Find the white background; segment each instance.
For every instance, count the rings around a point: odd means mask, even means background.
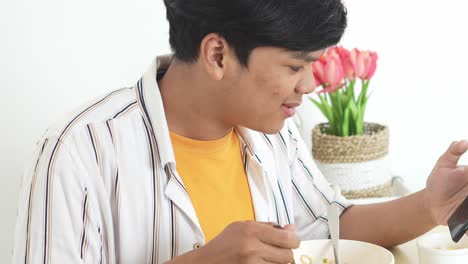
[[[16,201],[23,168],[28,161],[35,143],[49,124],[85,101],[108,91],[133,84],[146,69],[156,54],[169,52],[167,25],[162,0],[142,0],[138,1],[106,0],[95,1],[45,0],[40,1],[24,0],[2,0],[0,4],[0,87],[1,91],[0,112],[0,211],[0,263],[9,263],[10,259],[16,211]],[[342,43],[347,48],[355,47],[377,51],[380,57],[377,72],[371,84],[372,96],[369,102],[366,120],[389,125],[391,133],[391,150],[392,172],[403,177],[411,189],[418,190],[424,186],[425,180],[437,158],[453,140],[468,138],[468,125],[466,105],[468,90],[466,68],[468,59],[466,29],[468,25],[467,6],[462,0],[433,1],[429,0],[348,0],[349,26]],[[306,125],[310,126],[322,120],[320,113],[305,99],[300,111],[308,117]]]

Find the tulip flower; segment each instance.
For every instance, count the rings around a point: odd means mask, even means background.
[[[322,85],[324,89],[319,92],[332,92],[344,85],[343,81],[345,76],[341,60],[339,56],[336,52],[330,51],[320,57],[320,59],[315,62],[313,62],[312,67],[316,83]]]
[[[370,59],[369,57],[368,62],[368,70],[366,75],[361,78],[364,80],[370,80],[373,76],[376,70],[378,56],[377,53],[373,52],[369,52]]]
[[[338,46],[334,48],[340,57],[346,78],[351,81],[355,80],[356,77],[354,64],[351,58],[351,53],[346,49],[340,46]]]
[[[336,46],[328,49],[317,61],[312,63],[312,68],[315,80],[316,86],[322,86],[322,88],[317,94],[319,100],[310,98],[313,103],[318,107],[328,120],[329,124],[329,130],[327,133],[338,136],[362,135],[364,126],[364,114],[368,98],[367,90],[371,79],[375,73],[378,59],[377,53],[370,51],[361,51],[355,48],[350,51],[340,46]],[[357,77],[360,79],[361,86],[360,93],[355,95],[354,89]]]
[[[356,49],[352,49],[350,57],[355,70],[356,76],[363,80],[368,80],[372,77],[375,72],[376,68],[377,55],[375,52],[367,51],[360,51]]]

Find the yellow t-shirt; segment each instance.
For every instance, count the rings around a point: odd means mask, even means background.
[[[240,142],[234,129],[227,135],[220,139],[212,141],[201,141],[193,140],[171,132],[170,134],[174,149],[176,161],[177,170],[182,179],[191,199],[207,242],[219,234],[226,226],[235,221],[248,220],[254,220],[254,215],[253,206],[248,183],[241,155]]]

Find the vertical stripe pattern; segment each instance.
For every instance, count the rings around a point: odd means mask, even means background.
[[[39,161],[42,156],[44,149],[48,142],[48,138],[46,138],[43,143],[42,147],[34,167],[34,171],[32,180],[29,192],[28,205],[27,223],[26,228],[26,239],[25,254],[24,263],[26,264],[30,263],[29,261],[29,257],[30,237],[29,229],[31,222],[31,212],[33,200],[30,198],[34,197],[34,193],[36,178]]]
[[[82,262],[105,263],[163,263],[204,243],[204,237],[188,193],[177,171],[162,100],[155,78],[158,71],[163,72],[171,58],[161,57],[155,60],[148,71],[132,88],[117,90],[95,100],[56,127],[49,129],[37,150],[38,155],[31,164],[19,201],[18,219],[13,254],[13,263],[36,263],[49,264],[58,262],[71,263],[80,258]],[[336,202],[344,209],[351,205],[340,195],[337,200],[332,201],[333,191],[316,166],[292,122],[288,119],[280,133],[269,135],[241,127],[235,127],[241,144],[239,150],[249,182],[256,219],[276,221],[281,224],[294,223],[301,239],[328,238],[326,208],[331,202]]]
[[[114,95],[124,90],[120,89],[121,90],[114,91],[109,94],[88,107],[79,114],[72,119],[65,127],[54,147],[50,158],[46,176],[45,204],[44,223],[45,223],[44,230],[44,243],[43,264],[50,264],[50,246],[51,232],[52,234],[50,221],[51,209],[52,211],[50,204],[53,198],[52,195],[53,191],[52,189],[52,185],[54,173],[54,165],[56,161],[56,156],[61,146],[61,143],[67,135],[71,128],[83,117],[97,107],[101,106],[105,103]]]
[[[80,251],[80,257],[82,261],[85,261],[86,252],[88,241],[87,237],[88,235],[89,214],[88,207],[88,196],[87,187],[85,190],[83,202],[82,217],[82,224],[83,224]]]
[[[149,147],[151,155],[150,156],[151,161],[152,175],[153,201],[153,240],[152,244],[153,244],[151,255],[151,263],[158,263],[158,245],[159,241],[158,240],[159,218],[159,203],[158,205],[159,200],[157,196],[157,192],[159,191],[159,186],[156,185],[159,183],[158,179],[156,178],[157,174],[156,169],[156,160],[152,135],[150,133],[149,125],[144,121],[144,122],[148,139]]]

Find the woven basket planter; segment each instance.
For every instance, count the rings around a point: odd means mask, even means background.
[[[391,192],[391,182],[392,178],[388,164],[389,131],[388,133],[388,127],[373,123],[365,123],[364,128],[364,135],[360,136],[356,136],[342,137],[325,134],[328,124],[325,123],[316,125],[312,131],[312,151],[313,157],[319,168],[330,183],[338,185],[341,189],[344,196],[350,199],[370,197],[380,197],[389,196]]]

